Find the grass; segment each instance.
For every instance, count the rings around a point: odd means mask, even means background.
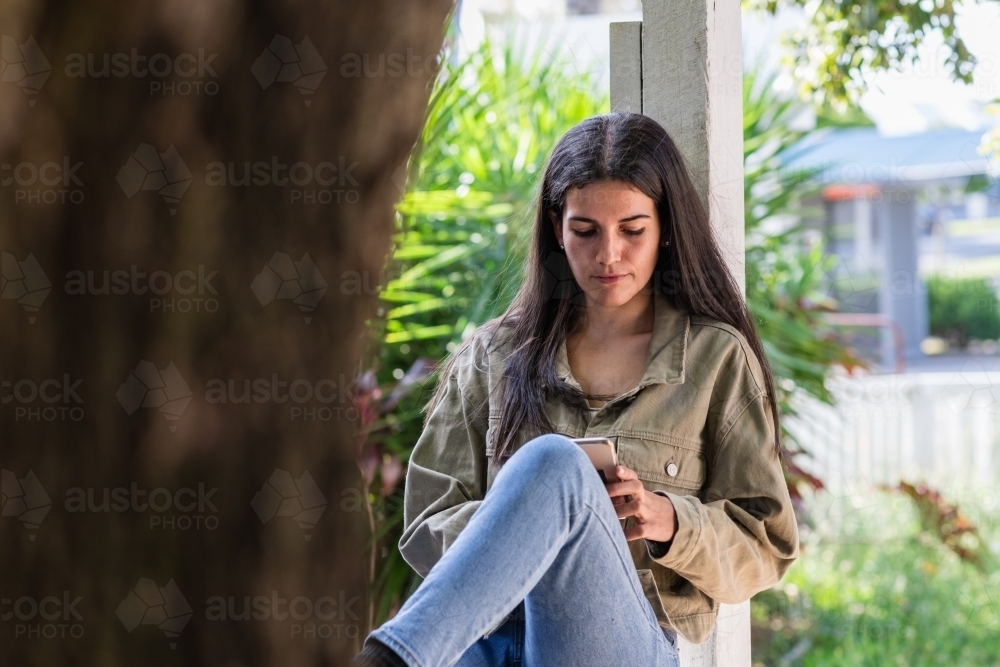
[[[907,498],[882,493],[861,501],[856,497],[827,503],[827,513],[820,512],[820,522],[829,525],[834,517],[840,529],[824,537],[815,532],[803,535],[801,555],[779,586],[753,598],[754,666],[800,665],[804,667],[900,665],[910,667],[1000,665],[1000,572],[993,565],[981,570],[961,560],[932,534],[921,531],[917,514]],[[997,508],[970,505],[983,534],[991,537],[994,556],[1000,550]]]

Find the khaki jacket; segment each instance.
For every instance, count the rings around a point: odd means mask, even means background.
[[[660,625],[697,644],[709,638],[721,603],[740,603],[778,582],[798,555],[798,528],[779,460],[773,454],[773,423],[765,396],[762,369],[744,337],[732,327],[707,318],[690,316],[676,309],[667,298],[657,293],[654,299],[654,327],[645,372],[637,387],[610,401],[592,417],[583,409],[550,398],[545,409],[557,432],[573,437],[607,436],[615,442],[620,462],[636,471],[645,488],[670,498],[677,514],[679,528],[666,553],[659,555],[660,544],[638,539],[628,543],[642,586]],[[488,347],[491,326],[477,329],[472,343],[456,361],[443,398],[430,415],[411,455],[406,477],[403,532],[398,546],[404,559],[424,577],[461,532],[492,485],[498,470],[489,462],[500,412],[501,373],[510,345],[499,333]],[[569,368],[564,340],[558,354],[558,375],[568,383],[579,387]],[[531,438],[519,433],[518,447]],[[488,411],[475,409],[488,399]]]

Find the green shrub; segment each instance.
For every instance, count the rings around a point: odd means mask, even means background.
[[[940,276],[932,276],[928,281],[930,331],[933,335],[948,339],[952,344],[963,346],[971,339],[987,340],[1000,338],[1000,302],[993,287],[986,278],[973,278],[953,279]]]
[[[752,600],[753,664],[819,667],[905,665],[909,667],[1000,665],[1000,573],[991,568],[983,571],[960,559],[931,534],[922,529],[913,507],[904,498],[883,496],[876,501],[856,502],[855,530],[834,538],[804,537],[800,557],[777,587],[759,594]],[[996,537],[996,514],[977,517],[977,523],[987,529],[988,537]]]

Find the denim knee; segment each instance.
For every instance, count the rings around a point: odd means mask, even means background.
[[[524,444],[515,454],[511,461],[517,456],[521,457],[522,464],[529,464],[530,469],[536,473],[550,475],[556,470],[567,472],[580,472],[583,479],[592,478],[600,483],[600,477],[595,473],[593,465],[584,450],[567,436],[552,433],[540,436],[533,439]]]

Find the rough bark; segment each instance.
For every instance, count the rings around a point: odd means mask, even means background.
[[[433,66],[425,66],[440,49],[450,2],[344,1],[334,3],[80,0],[44,3],[13,2],[2,5],[4,83],[0,84],[0,231],[4,281],[0,310],[0,448],[4,501],[0,527],[0,645],[5,664],[30,665],[347,665],[363,636],[366,523],[360,503],[346,388],[367,353],[367,319],[375,316],[377,289],[390,245],[393,205],[400,193],[400,169],[420,130]],[[307,252],[318,271],[275,291],[283,260],[299,262]],[[315,512],[294,519],[268,481]],[[127,510],[102,509],[104,490],[127,489]],[[259,183],[275,164],[310,164],[311,183],[304,167],[278,172],[292,181]],[[143,609],[164,594],[173,627]],[[257,184],[215,183],[243,178],[246,163],[260,163]],[[309,293],[297,305],[295,284],[309,292],[327,286],[313,309]],[[42,606],[52,621],[31,609],[49,595],[59,600]],[[279,69],[297,55],[303,80],[291,68]],[[198,506],[199,485],[213,494]],[[250,598],[250,619],[229,619],[243,613]],[[148,492],[132,505],[132,488]],[[107,53],[110,73],[100,76]]]

